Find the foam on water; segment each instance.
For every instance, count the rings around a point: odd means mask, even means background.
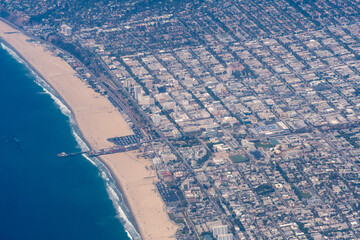
[[[22,58],[18,56],[16,52],[7,46],[3,43],[1,41],[1,47],[5,50],[16,60],[20,63],[25,64],[25,63]]]
[[[90,162],[97,167],[105,183],[107,192],[110,198],[117,213],[117,217],[122,223],[129,238],[133,240],[141,240],[141,237],[134,226],[129,219],[128,216],[132,216],[130,212],[125,205],[123,197],[119,190],[117,188],[114,180],[109,170],[98,158],[94,157],[89,157],[84,154],[82,156]],[[68,116],[72,132],[72,133],[82,151],[86,151],[90,149],[84,140],[80,137],[81,135],[80,131],[77,125],[74,117],[70,109],[60,99],[60,97],[55,90],[32,69],[15,51],[1,42],[1,47],[7,51],[10,55],[20,63],[26,66],[30,70],[32,74],[35,78],[35,82],[41,87],[42,87],[43,91],[51,97],[64,115]]]
[[[134,226],[131,222],[128,217],[131,213],[130,212],[125,205],[122,195],[117,188],[114,180],[109,170],[98,158],[94,157],[89,158],[87,155],[82,155],[87,159],[99,169],[101,176],[105,182],[107,191],[111,200],[112,200],[114,207],[117,211],[118,217],[121,221],[130,239],[136,240],[140,240],[141,238],[139,234]]]

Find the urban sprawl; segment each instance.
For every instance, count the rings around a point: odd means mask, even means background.
[[[193,239],[360,239],[360,66],[360,2],[352,0],[294,0],[142,1],[71,1],[5,0],[0,3],[0,16],[25,30],[38,43],[45,41],[51,43],[48,48],[73,66],[79,77],[108,98],[123,114],[134,131],[134,136],[108,139],[118,145],[137,144],[140,152],[152,162],[160,181],[153,183],[166,204],[169,217],[180,227],[176,235],[178,240]]]

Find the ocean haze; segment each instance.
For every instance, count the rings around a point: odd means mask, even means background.
[[[125,239],[129,239],[118,218],[112,202],[109,198],[104,181],[97,168],[81,156],[69,158],[57,158],[56,154],[63,151],[70,152],[75,152],[80,150],[71,130],[68,117],[62,114],[59,108],[48,94],[44,94],[43,89],[35,83],[35,77],[24,65],[19,63],[8,54],[5,50],[0,48],[0,79],[1,83],[0,94],[0,107],[2,111],[0,121],[0,210],[1,214],[0,239]]]

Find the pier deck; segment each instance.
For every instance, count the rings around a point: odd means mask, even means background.
[[[90,157],[93,157],[102,155],[106,155],[116,153],[129,151],[137,149],[139,147],[135,144],[131,145],[123,146],[116,146],[114,147],[101,149],[88,151],[84,151],[72,153],[67,153],[63,152],[56,155],[59,157],[68,157],[77,155],[81,154],[85,154]]]

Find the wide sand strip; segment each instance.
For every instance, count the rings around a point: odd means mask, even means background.
[[[121,114],[110,102],[107,98],[97,93],[84,82],[75,76],[75,72],[70,65],[60,58],[53,55],[50,51],[46,51],[43,46],[27,41],[28,37],[4,23],[0,21],[0,37],[10,45],[52,86],[71,109],[73,113],[78,126],[83,136],[93,149],[103,148],[113,146],[113,144],[107,141],[106,138],[117,137],[132,134],[132,130],[127,124]],[[156,179],[156,174],[149,169],[150,161],[137,157],[134,151],[129,153],[119,153],[105,156],[101,158],[107,166],[109,166],[114,176],[121,186],[141,233],[143,239],[148,240],[174,239],[176,227],[168,218],[164,205],[160,197],[155,190],[153,183]]]

